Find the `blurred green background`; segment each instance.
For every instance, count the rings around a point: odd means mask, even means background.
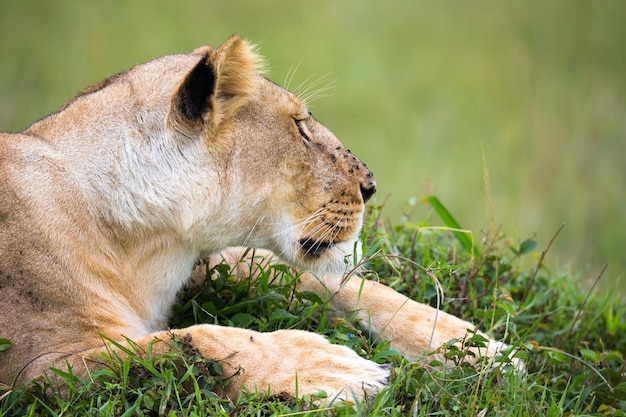
[[[626,256],[626,2],[597,0],[513,1],[383,1],[347,0],[309,2],[289,1],[0,1],[0,131],[17,131],[62,105],[81,89],[130,66],[164,54],[189,51],[202,44],[217,46],[235,32],[259,44],[262,54],[268,58],[270,78],[282,84],[292,69],[297,68],[292,86],[326,76],[324,83],[335,82],[329,96],[311,103],[315,115],[374,170],[379,184],[378,202],[386,201],[386,216],[393,222],[401,221],[403,213],[412,213],[413,220],[424,220],[430,209],[420,201],[434,192],[465,227],[475,230],[477,239],[497,224],[510,237],[523,239],[537,233],[540,253],[561,224],[566,223],[547,259],[553,270],[572,271],[586,287],[607,261],[610,265],[602,280],[605,289],[621,279],[621,294],[626,294],[623,272]],[[492,219],[483,176],[483,151],[494,209]]]

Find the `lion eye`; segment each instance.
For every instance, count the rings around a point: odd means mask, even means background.
[[[295,119],[295,123],[301,136],[307,141],[311,140],[308,128],[306,126],[305,122],[306,118],[301,120]]]

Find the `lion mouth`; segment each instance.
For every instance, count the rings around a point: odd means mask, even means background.
[[[299,243],[305,252],[305,256],[318,257],[331,248],[336,244],[332,242],[327,242],[312,240],[314,239],[304,238],[299,241]]]

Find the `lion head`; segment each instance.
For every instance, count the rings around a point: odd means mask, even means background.
[[[336,270],[345,268],[345,257],[353,253],[362,223],[364,205],[377,190],[372,172],[323,125],[316,120],[300,98],[265,78],[258,72],[259,60],[250,47],[239,36],[234,36],[218,49],[200,48],[194,52],[202,56],[179,86],[172,100],[168,121],[173,130],[185,136],[202,139],[208,152],[216,158],[222,180],[223,210],[235,212],[233,236],[239,236],[239,240],[227,243],[270,249],[298,268]]]

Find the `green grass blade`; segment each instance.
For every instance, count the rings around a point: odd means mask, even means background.
[[[479,253],[478,252],[471,237],[471,232],[464,230],[452,215],[436,196],[428,196],[427,200],[437,213],[443,222],[445,226],[454,229],[453,233],[464,249],[475,256]]]

